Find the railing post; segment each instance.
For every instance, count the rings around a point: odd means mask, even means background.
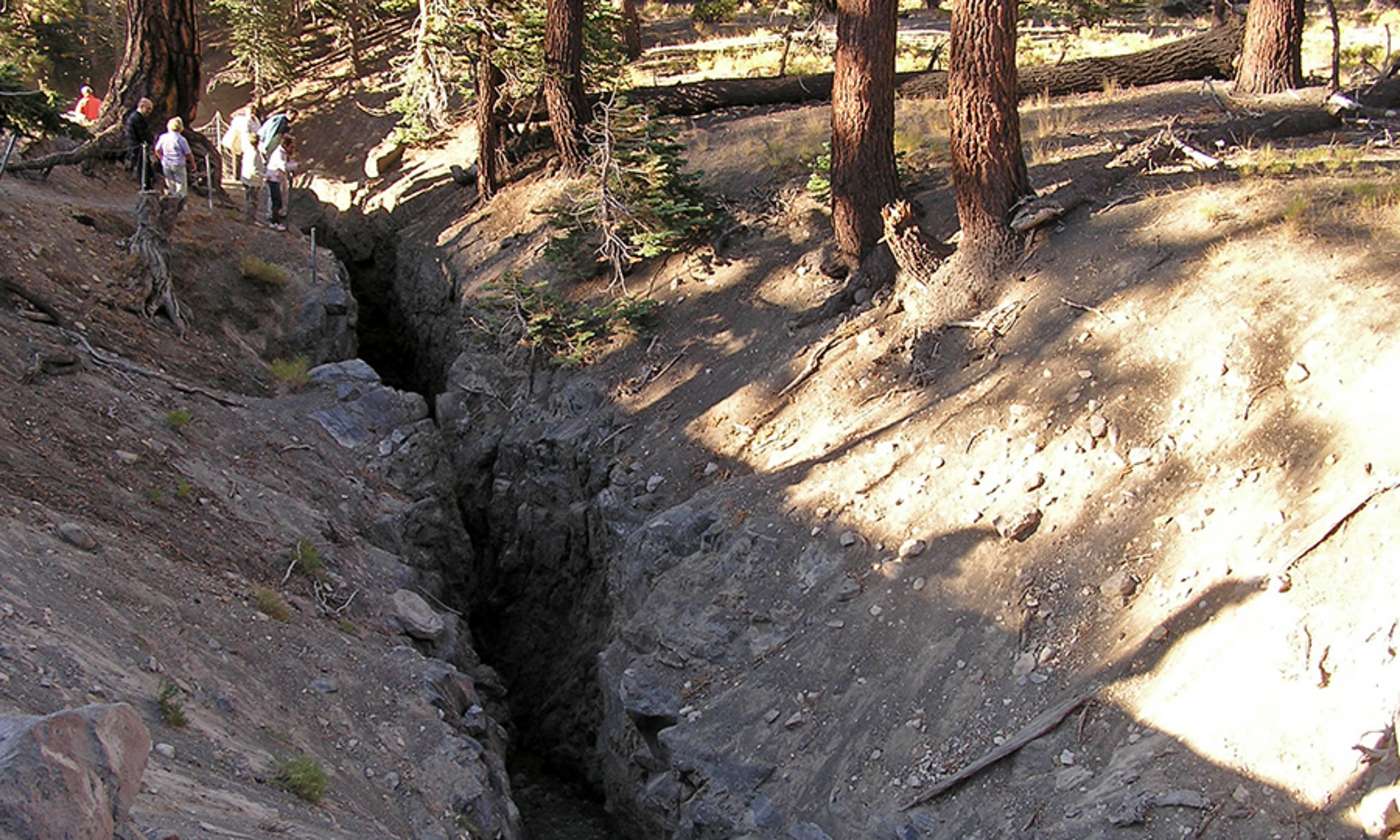
[[[2,177],[7,166],[18,137],[18,132],[16,131],[11,133],[3,158],[0,158],[0,177]]]

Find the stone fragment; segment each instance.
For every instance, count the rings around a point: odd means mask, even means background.
[[[1102,438],[1106,436],[1108,432],[1108,423],[1105,417],[1099,414],[1091,415],[1088,421],[1088,430],[1092,437],[1096,439]]]
[[[857,535],[852,531],[843,531],[839,538],[840,546],[849,547],[855,545],[858,540]]]
[[[1042,519],[1042,512],[1036,507],[1031,506],[1001,514],[994,518],[993,525],[998,534],[1004,539],[1019,541],[1023,541],[1031,536],[1038,527]]]
[[[446,628],[445,623],[441,615],[431,608],[422,597],[408,590],[401,589],[394,592],[391,598],[393,610],[392,619],[404,634],[414,638],[426,641],[436,641],[442,637]]]
[[[97,548],[98,542],[83,526],[72,522],[64,522],[58,526],[58,534],[62,540],[85,551],[92,551]]]
[[[920,555],[926,550],[927,546],[926,542],[921,539],[910,539],[902,543],[898,551],[898,556],[902,559],[906,559],[916,557]]]
[[[1288,370],[1285,375],[1285,381],[1289,384],[1298,384],[1307,380],[1310,376],[1310,372],[1308,368],[1301,363],[1295,362]]]
[[[646,485],[646,492],[650,493],[654,492],[664,483],[665,478],[657,473],[648,478]]]
[[[1032,651],[1028,651],[1019,655],[1013,664],[1012,673],[1013,677],[1019,678],[1029,675],[1035,668],[1037,664],[1037,655]]]
[[[125,822],[129,808],[138,793],[151,748],[151,735],[135,710],[128,704],[107,704],[68,709],[46,716],[0,716],[0,832],[6,837],[110,840],[116,828]]]
[[[176,751],[174,747],[167,743],[157,743],[154,747],[154,751],[166,759],[173,760],[176,755]]]
[[[1118,602],[1126,602],[1137,590],[1138,582],[1134,576],[1124,569],[1120,569],[1102,581],[1099,587],[1101,594],[1105,597]]]

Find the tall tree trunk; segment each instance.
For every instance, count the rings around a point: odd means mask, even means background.
[[[1009,209],[1030,190],[1022,151],[1017,108],[1017,75],[1015,62],[1016,0],[955,0],[951,21],[948,90],[953,184],[962,235],[956,260],[976,273],[990,273],[1008,252],[1014,237],[1008,225]]]
[[[622,21],[622,34],[625,53],[628,59],[635,59],[641,56],[642,48],[641,25],[639,11],[641,0],[620,0],[619,4]]]
[[[489,33],[484,33],[479,37],[477,67],[477,101],[476,122],[479,146],[478,153],[478,193],[481,198],[491,198],[500,187],[503,167],[500,124],[497,112],[500,88],[504,81],[503,72],[495,65],[491,54],[494,37]]]
[[[1235,88],[1236,92],[1248,94],[1269,94],[1297,88],[1302,85],[1301,49],[1304,20],[1304,0],[1252,0],[1247,13],[1244,41]]]
[[[896,197],[897,183],[894,155],[894,94],[897,0],[839,0],[837,12],[837,45],[832,94],[831,189],[834,226],[837,244],[842,256],[854,267],[878,242],[882,234],[881,209]]]
[[[551,128],[559,155],[566,172],[579,173],[585,164],[583,128],[588,116],[588,106],[582,78],[584,0],[547,0],[544,44],[545,64],[544,95]]]
[[[193,0],[127,0],[126,42],[123,56],[109,85],[109,93],[97,126],[99,131],[120,122],[142,97],[150,98],[156,105],[150,119],[152,127],[163,125],[168,118],[178,116],[191,125],[197,106],[201,90],[200,45]]]

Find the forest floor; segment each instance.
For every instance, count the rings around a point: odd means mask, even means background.
[[[830,221],[804,184],[829,122],[819,106],[708,115],[684,126],[689,160],[742,226],[723,241],[646,265],[627,284],[660,302],[658,329],[601,346],[585,374],[603,380],[631,429],[622,458],[658,481],[662,499],[719,495],[733,530],[752,529],[771,545],[775,577],[801,577],[786,548],[824,545],[854,588],[837,600],[752,595],[759,611],[799,610],[805,620],[744,672],[705,672],[687,702],[708,714],[719,707],[806,712],[801,728],[752,723],[744,738],[781,744],[794,756],[772,787],[795,798],[819,786],[849,815],[900,799],[978,755],[1061,698],[1095,688],[1097,705],[1039,746],[932,807],[953,837],[981,810],[1016,824],[1066,827],[1122,791],[1127,775],[1208,794],[1210,808],[1154,811],[1144,837],[1380,837],[1397,795],[1396,515],[1400,513],[1400,333],[1400,155],[1385,128],[1360,126],[1270,146],[1221,150],[1228,167],[1208,174],[1173,166],[1132,178],[1041,234],[985,313],[954,327],[913,324],[883,298],[842,320],[785,327],[837,287],[821,270]],[[115,175],[100,185],[71,171],[46,182],[0,181],[0,243],[14,277],[49,300],[91,341],[189,383],[235,393],[258,409],[237,410],[101,368],[24,382],[33,357],[61,352],[52,328],[0,311],[1,526],[4,546],[0,702],[6,710],[45,711],[98,698],[132,698],[155,723],[154,697],[166,677],[189,688],[193,726],[160,733],[178,757],[158,760],[137,812],[193,827],[220,814],[249,836],[276,837],[295,821],[305,837],[397,829],[383,759],[436,721],[425,702],[396,713],[385,697],[417,691],[387,640],[318,618],[300,589],[290,623],[270,621],[253,604],[255,587],[271,585],[299,533],[337,544],[373,491],[393,496],[305,419],[316,394],[277,396],[270,370],[286,311],[240,277],[237,259],[251,253],[300,273],[308,246],[301,237],[242,228],[227,210],[188,209],[177,236],[176,288],[197,314],[187,341],[135,314],[140,292],[121,281],[129,191]],[[534,172],[485,207],[464,199],[445,174],[471,147],[465,135],[409,157],[394,177],[364,185],[356,167],[386,124],[330,92],[307,120],[326,202],[418,203],[467,299],[509,272],[550,277],[538,254],[549,234],[541,214],[569,185]],[[1035,187],[1079,177],[1115,144],[1166,124],[1207,125],[1226,117],[1199,83],[1027,103],[1024,122]],[[900,103],[908,188],[931,235],[954,232],[939,103]],[[328,806],[262,805],[272,759],[290,749],[329,752],[338,784]],[[384,582],[357,536],[340,549],[347,586]],[[77,520],[101,544],[95,555],[60,542],[57,526]],[[1021,541],[1002,538],[1005,524],[1033,511],[1037,525]],[[612,292],[601,280],[565,290],[575,299],[601,299]]]

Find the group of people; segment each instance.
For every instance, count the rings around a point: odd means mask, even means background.
[[[258,120],[254,106],[250,104],[236,111],[221,145],[239,162],[239,178],[245,189],[245,219],[256,224],[263,183],[267,184],[270,200],[269,226],[285,231],[285,208],[291,173],[296,170],[295,147],[290,131],[296,113],[289,109],[274,113],[264,121]],[[188,195],[188,173],[192,152],[184,133],[184,122],[178,115],[168,120],[165,132],[154,138],[148,121],[155,104],[148,98],[142,98],[124,119],[128,166],[144,191],[155,188],[155,168],[159,166],[167,194],[182,198]]]
[[[256,224],[263,184],[267,186],[270,206],[269,223],[274,229],[285,230],[285,211],[291,174],[299,167],[295,158],[295,140],[290,130],[296,115],[291,108],[276,112],[261,122],[252,103],[235,112],[222,142],[223,147],[237,163],[239,179],[245,190],[245,220]]]

